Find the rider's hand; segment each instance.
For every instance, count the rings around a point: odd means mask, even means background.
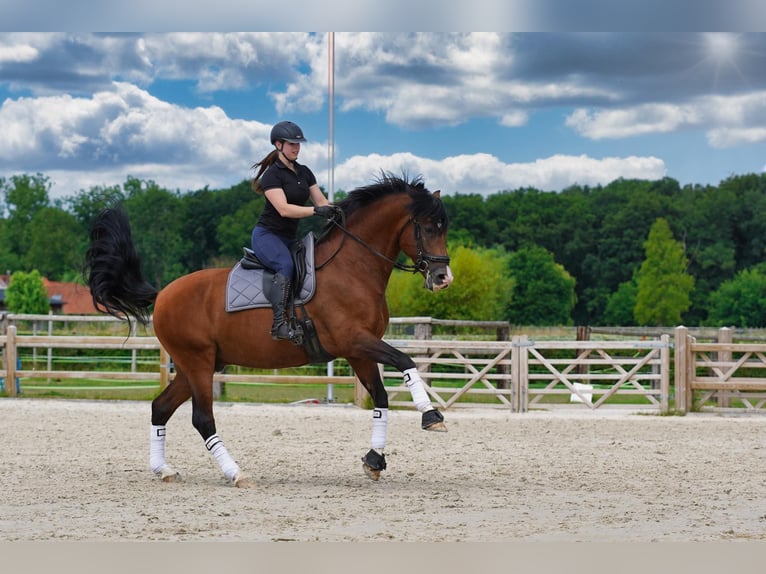
[[[336,218],[338,215],[340,210],[338,207],[331,205],[322,205],[314,208],[314,214],[318,216],[323,217],[330,220]]]

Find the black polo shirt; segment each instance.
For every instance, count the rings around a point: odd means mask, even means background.
[[[281,188],[284,192],[288,203],[296,205],[305,205],[310,196],[309,188],[316,183],[316,179],[312,171],[306,166],[295,162],[296,174],[278,160],[265,171],[260,180],[261,186],[264,192],[274,188]],[[258,225],[267,229],[278,235],[291,238],[296,237],[299,219],[282,217],[267,199],[262,213],[258,221]]]

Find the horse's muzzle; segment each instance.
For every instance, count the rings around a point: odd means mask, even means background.
[[[445,266],[434,270],[428,270],[425,275],[425,280],[424,287],[429,290],[435,292],[447,288],[453,281],[454,277],[449,266]]]

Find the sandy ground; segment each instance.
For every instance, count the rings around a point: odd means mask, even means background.
[[[391,411],[389,424],[388,469],[376,483],[364,476],[360,458],[368,449],[372,414],[351,406],[217,404],[218,430],[238,463],[257,482],[255,489],[237,489],[226,482],[191,425],[191,406],[186,403],[168,423],[167,459],[183,475],[183,482],[166,485],[148,471],[149,403],[19,399],[0,399],[0,539],[4,541],[74,540],[79,541],[421,541],[558,541],[615,542],[766,540],[766,417],[757,414],[737,415],[690,414],[684,417],[631,414],[627,412],[572,410],[523,414],[481,409],[446,411],[447,433],[424,433],[415,411]]]

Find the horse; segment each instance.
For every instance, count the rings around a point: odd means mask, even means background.
[[[446,431],[443,414],[432,405],[426,388],[412,358],[382,340],[390,318],[385,296],[388,281],[396,266],[422,275],[425,288],[436,293],[453,283],[446,243],[448,217],[438,191],[429,192],[420,176],[413,178],[382,173],[373,183],[353,190],[335,205],[338,217],[327,222],[315,243],[315,295],[304,305],[322,348],[330,358],[345,358],[373,401],[370,449],[362,458],[364,473],[374,481],[386,467],[385,452],[388,423],[388,396],[377,365],[381,363],[399,370],[421,417],[422,430]],[[167,483],[182,479],[179,473],[165,461],[166,426],[173,413],[191,397],[193,425],[229,483],[242,488],[254,487],[253,481],[240,469],[217,432],[213,410],[213,375],[228,365],[272,369],[300,366],[310,362],[305,347],[271,337],[272,309],[263,307],[227,313],[224,302],[228,268],[203,269],[180,277],[158,290],[142,276],[140,258],[133,241],[129,219],[120,204],[105,207],[91,223],[83,273],[98,311],[145,325],[152,321],[156,337],[175,363],[175,378],[151,402],[150,470]],[[414,264],[402,264],[396,260],[403,252]]]

